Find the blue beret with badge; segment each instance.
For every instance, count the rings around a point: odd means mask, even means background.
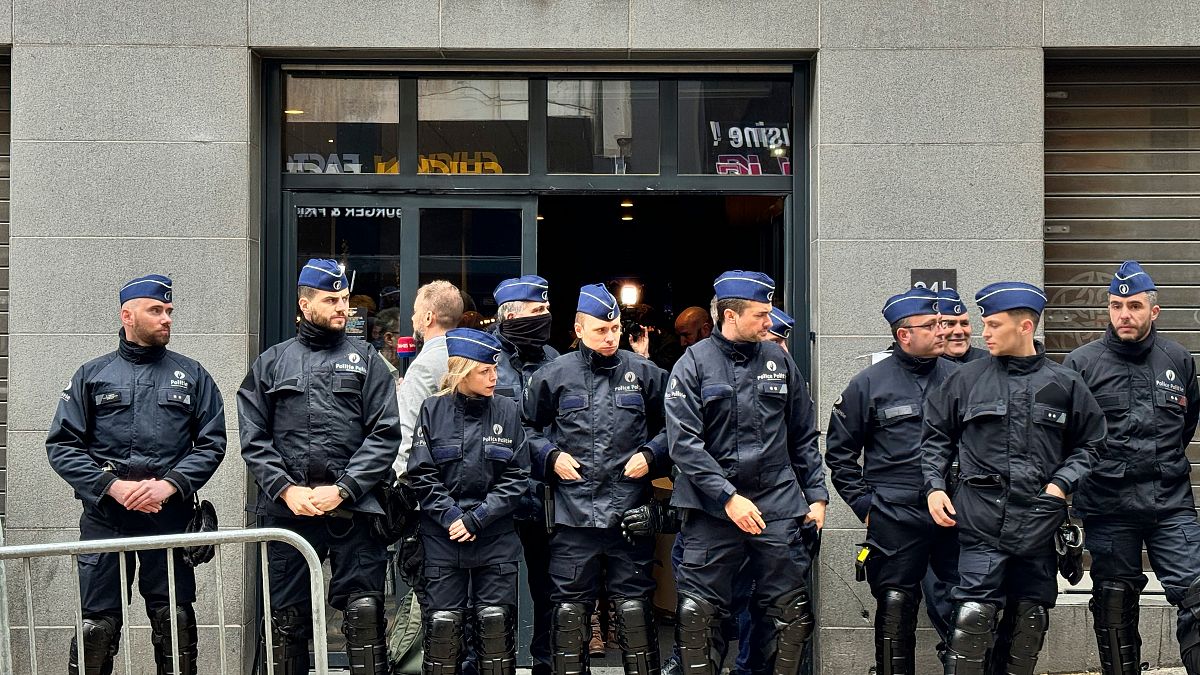
[[[172,279],[163,275],[150,274],[128,281],[120,290],[119,295],[121,304],[133,299],[147,298],[166,303],[172,303]]]
[[[718,300],[741,299],[771,304],[775,288],[775,281],[769,276],[759,272],[736,270],[731,270],[720,275],[713,284]]]
[[[446,332],[446,343],[448,355],[452,357],[460,357],[486,364],[493,364],[498,363],[502,348],[501,344],[495,336],[489,333],[469,328],[457,328]]]
[[[604,284],[592,284],[581,287],[577,307],[577,311],[605,321],[614,321],[620,316],[617,299],[610,293]]]
[[[509,302],[548,302],[548,281],[542,277],[535,275],[525,275],[517,278],[506,279],[498,284],[493,293],[494,300],[499,305]]]
[[[945,288],[937,292],[938,300],[938,313],[943,315],[954,316],[959,316],[967,314],[967,308],[956,290],[951,288]]]
[[[349,283],[346,275],[345,266],[335,260],[314,258],[306,263],[300,272],[297,286],[308,287],[324,291],[334,292],[349,289]]]
[[[975,302],[980,308],[982,316],[986,317],[994,313],[1018,309],[1029,309],[1040,315],[1044,309],[1047,300],[1045,294],[1039,287],[1023,282],[1010,281],[991,284],[980,290],[975,297]]]
[[[1122,263],[1109,286],[1109,293],[1122,297],[1127,297],[1144,292],[1157,290],[1152,278],[1144,270],[1138,262],[1130,260]]]
[[[889,297],[882,310],[883,316],[889,325],[912,316],[938,314],[939,297],[937,293],[921,287],[913,287],[902,293]]]
[[[796,320],[778,308],[773,308],[770,312],[771,322],[771,326],[769,332],[778,337],[786,340],[790,335]]]

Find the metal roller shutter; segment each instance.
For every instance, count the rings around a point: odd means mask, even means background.
[[[1047,350],[1059,360],[1074,348],[1101,336],[1107,324],[1107,285],[1116,266],[1127,258],[1141,261],[1159,286],[1162,311],[1157,327],[1165,335],[1185,345],[1195,356],[1200,350],[1200,60],[1155,61],[1127,60],[1121,62],[1089,60],[1085,61],[1047,61],[1045,83],[1045,282],[1050,304],[1044,318]],[[1189,445],[1194,495],[1200,493],[1200,441]]]

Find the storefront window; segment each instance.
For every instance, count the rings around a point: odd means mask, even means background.
[[[659,169],[658,82],[652,81],[603,80],[550,80],[548,84],[547,109],[547,165],[550,173],[602,174],[657,174]]]
[[[397,79],[309,77],[288,74],[286,81],[285,119],[283,141],[286,173],[396,173],[399,124],[399,85]]]
[[[481,328],[483,321],[493,318],[497,308],[492,292],[502,280],[520,275],[521,253],[520,249],[521,209],[477,208],[422,208],[420,218],[420,248],[419,283],[424,284],[439,278],[451,281],[470,299],[464,306],[464,313],[474,312],[465,316],[464,325]]]
[[[754,81],[679,81],[679,170],[681,174],[760,175],[790,175],[793,150],[791,87],[788,82]]]
[[[418,172],[441,174],[475,174],[528,173],[528,82],[524,80],[459,80],[423,79],[418,81]]]

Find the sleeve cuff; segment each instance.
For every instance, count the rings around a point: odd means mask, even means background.
[[[164,477],[163,480],[172,484],[176,489],[178,495],[185,499],[191,496],[191,493],[185,489],[187,482],[183,475],[173,470],[167,473]]]
[[[448,528],[451,525],[457,520],[464,517],[464,525],[465,523],[465,518],[463,510],[459,506],[455,505],[445,512],[444,526]]]
[[[117,476],[111,472],[106,471],[101,473],[101,477],[97,481],[96,486],[97,502],[107,494],[113,483],[117,480]]]
[[[290,478],[285,475],[281,475],[274,479],[267,485],[263,486],[263,490],[272,501],[280,499],[283,491],[288,487],[295,484]]]
[[[1055,477],[1049,482],[1059,487],[1063,491],[1064,495],[1070,495],[1072,491],[1069,484],[1065,480]]]
[[[648,447],[641,449],[640,454],[644,455],[644,458],[649,466],[654,466],[656,456],[655,451]]]
[[[343,487],[349,492],[351,496],[348,501],[356,501],[362,497],[366,492],[361,483],[353,478],[349,473],[345,473],[335,481],[335,485]]]
[[[562,451],[556,448],[551,448],[546,455],[546,459],[543,466],[543,476],[547,479],[558,477],[557,476],[554,471],[555,464]]]
[[[649,440],[644,443],[641,451],[649,454],[647,457],[648,462],[654,462],[657,457],[665,457],[669,454],[667,448],[663,445],[652,440]]]
[[[727,482],[725,487],[722,490],[720,496],[721,497],[720,501],[723,505],[728,503],[736,493],[736,488],[732,484]]]
[[[851,507],[853,511],[860,521],[865,522],[873,503],[873,496],[869,493],[857,499]]]
[[[930,493],[937,491],[947,491],[947,488],[945,480],[941,478],[937,478],[928,481],[924,493],[927,498]]]
[[[823,486],[814,486],[809,488],[805,488],[803,491],[806,501],[811,504],[819,501],[823,501],[827,503],[830,501],[830,496],[827,489]]]
[[[468,532],[477,536],[483,528],[481,522],[474,512],[468,512],[463,515],[462,518],[464,525]]]

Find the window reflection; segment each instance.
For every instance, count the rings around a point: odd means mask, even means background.
[[[418,81],[418,173],[476,174],[528,173],[528,82],[524,80],[469,80],[423,79]]]
[[[786,82],[760,81],[680,81],[679,86],[679,170],[681,174],[760,175],[790,175],[793,150],[791,119],[791,84]]]
[[[286,173],[396,173],[398,169],[397,156],[399,125],[399,84],[397,79],[315,77],[288,75],[286,81],[285,120],[283,138]]]
[[[547,165],[550,173],[609,174],[657,174],[659,169],[658,85],[655,81],[601,80],[549,80],[548,85],[547,110]]]

